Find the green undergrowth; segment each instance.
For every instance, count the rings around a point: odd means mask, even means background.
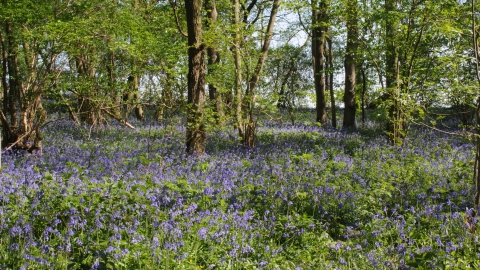
[[[162,127],[145,125],[136,132],[114,127],[86,136],[67,136],[75,127],[51,127],[46,139],[52,143],[46,147],[44,156],[17,155],[6,158],[0,184],[0,269],[425,269],[442,268],[457,269],[476,268],[480,265],[477,221],[472,208],[472,146],[463,141],[441,136],[428,130],[421,130],[401,147],[388,146],[383,135],[372,136],[370,132],[343,132],[310,125],[286,126],[268,123],[258,129],[258,147],[246,150],[235,142],[235,132],[217,131],[210,140],[220,144],[210,143],[203,157],[189,157],[184,153],[181,127]]]

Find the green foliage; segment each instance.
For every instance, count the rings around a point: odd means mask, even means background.
[[[227,143],[234,133],[215,132],[218,142],[207,147],[209,155],[192,159],[183,154],[182,131],[171,132],[170,128],[142,125],[134,132],[113,128],[92,134],[89,141],[81,134],[66,148],[59,147],[62,156],[66,150],[75,153],[75,158],[58,171],[46,161],[39,162],[29,171],[35,181],[29,189],[23,175],[12,172],[2,175],[2,181],[11,181],[11,190],[2,195],[1,214],[1,223],[9,229],[0,238],[0,265],[16,269],[28,262],[30,267],[39,269],[56,268],[84,269],[98,262],[100,267],[126,269],[205,269],[211,266],[234,269],[270,268],[291,269],[322,269],[327,266],[343,269],[370,269],[388,263],[391,268],[406,266],[417,268],[442,267],[467,268],[478,264],[477,232],[466,229],[465,220],[471,217],[465,210],[472,195],[470,189],[472,155],[457,140],[440,136],[425,130],[411,130],[416,132],[402,148],[388,146],[378,133],[359,128],[359,133],[346,133],[305,125],[294,128],[272,128],[273,123],[265,120],[265,126],[259,128],[260,149],[240,152],[235,143]],[[28,237],[16,234],[15,227],[27,224],[33,228]],[[54,127],[55,136],[65,138],[65,130]],[[16,162],[19,168],[31,161],[29,156]],[[31,256],[47,260],[51,265],[42,265],[40,260],[30,260]],[[15,243],[24,253],[10,251]],[[33,246],[27,241],[29,236],[39,243]]]

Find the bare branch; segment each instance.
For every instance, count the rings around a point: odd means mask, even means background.
[[[110,116],[121,123],[130,128],[135,130],[135,127],[130,124],[124,120],[116,116],[112,113],[110,112],[106,109],[101,109],[105,112]]]
[[[311,33],[308,29],[304,24],[302,20],[301,14],[302,13],[298,12],[299,22],[304,32],[308,34],[306,35],[308,35],[310,39],[312,37]]]
[[[172,6],[175,18],[176,25],[179,31],[184,37],[188,37],[188,36],[182,29],[180,25],[178,16],[177,11],[177,9],[176,0],[169,0],[170,5]]]

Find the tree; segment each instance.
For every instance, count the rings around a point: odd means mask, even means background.
[[[232,22],[233,26],[233,44],[232,48],[235,66],[236,77],[234,89],[235,89],[235,127],[237,128],[243,145],[249,147],[254,147],[255,139],[255,126],[254,111],[256,94],[255,91],[261,77],[264,65],[267,58],[270,43],[272,39],[276,16],[279,8],[280,0],[274,0],[271,7],[269,19],[267,26],[262,37],[260,50],[256,53],[257,57],[254,66],[253,71],[249,72],[251,75],[246,84],[245,92],[243,95],[242,86],[243,82],[242,57],[242,49],[244,49],[247,42],[247,38],[244,34],[248,32],[250,26],[261,16],[261,8],[258,12],[252,22],[247,22],[252,9],[257,5],[257,0],[253,0],[248,6],[244,5],[241,11],[241,4],[239,0],[233,0],[234,17]]]
[[[386,15],[385,19],[386,43],[385,74],[386,79],[388,116],[386,129],[389,141],[393,144],[402,144],[408,122],[412,117],[412,113],[418,109],[413,98],[422,88],[423,80],[431,79],[431,75],[426,72],[434,59],[440,56],[432,53],[442,48],[441,38],[444,34],[443,30],[436,29],[431,26],[437,24],[446,25],[438,19],[442,17],[442,8],[431,2],[424,2],[416,1],[399,4],[391,0],[385,0],[385,7]]]
[[[273,31],[276,17],[279,6],[280,0],[273,0],[270,16],[265,35],[257,63],[250,79],[247,84],[247,88],[245,92],[245,106],[246,110],[245,116],[246,116],[244,129],[241,136],[243,139],[243,143],[245,146],[252,147],[254,146],[255,134],[254,108],[255,104],[255,89],[259,81],[267,56],[271,40],[273,35]]]
[[[325,50],[325,44],[327,36],[327,25],[328,21],[326,0],[312,0],[311,4],[312,12],[312,53],[316,99],[316,121],[322,124],[326,122],[327,112],[326,114],[325,85],[325,66],[324,62]]]
[[[357,11],[357,0],[347,0],[346,6],[347,26],[347,40],[344,64],[345,70],[345,78],[344,107],[344,116],[343,127],[355,127],[356,103],[355,95],[356,79],[356,58],[358,43],[358,34]]]
[[[2,124],[2,147],[24,149],[30,151],[41,150],[42,143],[41,128],[46,120],[46,114],[42,104],[42,95],[52,87],[52,78],[58,77],[58,70],[55,65],[59,52],[57,46],[57,39],[49,39],[50,32],[47,25],[57,19],[53,6],[48,3],[20,3],[8,1],[3,1],[0,13],[1,23],[0,33],[2,73],[3,105],[0,111],[0,120]]]
[[[209,83],[208,86],[209,94],[209,98],[213,105],[217,124],[222,124],[224,121],[224,111],[222,98],[221,94],[218,90],[214,83]],[[208,62],[208,72],[210,75],[214,75],[217,66],[220,62],[220,54],[217,50],[214,44],[210,44],[207,48]],[[207,28],[211,28],[211,26],[215,24],[217,20],[218,14],[216,6],[216,0],[205,0],[205,7],[207,11]]]
[[[262,110],[275,110],[272,105],[276,105],[276,108],[283,111],[288,111],[293,125],[295,122],[295,109],[308,105],[307,97],[312,88],[312,72],[311,53],[305,49],[311,43],[308,37],[302,46],[286,43],[274,48],[272,48],[266,63],[265,68],[264,84],[261,88],[266,90],[262,93],[265,97],[260,99]]]
[[[387,134],[391,143],[396,144],[400,142],[400,131],[402,130],[401,113],[398,101],[398,92],[399,88],[397,84],[398,82],[398,66],[397,68],[398,58],[395,38],[395,34],[397,30],[397,19],[394,15],[396,8],[395,0],[385,0],[386,24],[385,28],[386,34],[386,56],[385,65],[386,69],[385,72],[387,93],[389,105],[388,110],[388,117],[386,129]]]
[[[480,71],[479,64],[480,58],[478,37],[480,33],[479,29],[476,24],[475,13],[475,0],[471,0],[472,24],[472,29],[473,39],[472,37],[473,45],[473,49],[475,57],[474,61],[475,63],[476,78],[478,83],[477,89],[478,92],[477,97],[476,121],[475,134],[475,139],[476,145],[475,154],[474,177],[476,192],[474,199],[474,204],[477,211],[480,204],[480,92],[478,89],[480,89]]]
[[[186,153],[202,155],[205,151],[206,143],[206,132],[204,124],[203,114],[205,98],[205,85],[206,65],[205,61],[206,53],[206,49],[202,39],[203,30],[202,29],[202,18],[201,14],[202,8],[202,0],[185,0],[186,17],[187,21],[188,37],[188,61],[189,65],[188,74],[188,95],[186,145]]]
[[[232,49],[233,53],[235,69],[234,98],[235,114],[235,127],[238,130],[240,138],[242,138],[244,131],[242,113],[242,106],[243,92],[242,88],[243,74],[242,66],[241,45],[242,40],[241,33],[240,6],[240,0],[233,0],[233,8],[234,14],[232,23],[233,25],[233,31],[232,35],[233,43]]]
[[[337,127],[336,110],[335,100],[334,85],[334,67],[333,42],[331,37],[329,37],[328,39],[327,37],[328,51],[327,63],[328,69],[328,78],[327,83],[330,93],[331,110],[332,116],[332,125],[335,129]]]

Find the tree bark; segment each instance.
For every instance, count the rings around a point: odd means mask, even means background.
[[[80,115],[80,119],[82,123],[86,123],[90,125],[94,125],[97,121],[97,116],[95,113],[95,107],[93,101],[95,95],[95,91],[91,91],[90,86],[94,86],[94,80],[95,70],[92,63],[89,63],[86,55],[82,54],[76,56],[75,60],[78,76],[80,83],[88,85],[89,86],[82,86],[82,88],[88,88],[77,92],[79,93],[78,100],[78,110]]]
[[[201,15],[202,5],[202,0],[185,0],[186,15],[188,32],[188,61],[189,65],[188,80],[188,94],[186,144],[186,153],[202,155],[205,151],[206,145],[206,133],[204,123],[203,115],[205,96],[205,86],[206,64],[205,58],[206,54],[205,50],[205,46],[202,40],[202,19]]]
[[[2,24],[3,29],[0,32],[0,36],[2,48],[1,61],[2,59],[2,84],[4,99],[2,110],[0,110],[0,119],[2,126],[2,147],[6,147],[7,150],[13,148],[27,150],[31,152],[38,149],[41,153],[41,143],[42,137],[40,133],[40,127],[46,119],[46,113],[43,108],[41,102],[42,94],[46,80],[50,81],[51,67],[54,58],[53,53],[51,59],[45,58],[41,65],[39,62],[38,52],[39,50],[35,40],[31,40],[24,36],[15,34],[22,29],[12,21],[4,20]]]
[[[4,29],[0,29],[0,44],[2,49],[1,53],[2,71],[1,77],[2,89],[2,95],[3,102],[2,106],[4,112],[8,111],[8,99],[3,97],[7,97],[8,95],[7,72],[7,50],[4,35],[3,37],[2,30]]]
[[[326,24],[328,23],[327,12],[327,7],[324,0],[316,1],[318,0],[313,0],[312,3],[312,53],[315,89],[316,97],[316,121],[322,124],[326,123],[326,111],[325,88],[325,78],[324,55],[325,42],[327,34],[327,29]]]
[[[356,103],[355,95],[356,79],[356,53],[358,45],[358,36],[357,13],[357,4],[356,0],[347,0],[347,41],[344,63],[345,73],[345,77],[344,106],[344,116],[343,127],[350,128],[355,127]]]
[[[8,75],[7,70],[7,47],[6,43],[5,38],[2,32],[5,29],[0,29],[0,42],[2,50],[1,58],[2,64],[2,97],[3,101],[2,108],[3,112],[7,112],[9,107],[9,98],[8,100],[9,87],[7,83],[7,79]],[[1,138],[2,142],[0,142],[0,151],[3,145],[4,147],[6,144],[5,136],[9,136],[9,129],[8,124],[4,116],[5,120],[0,122],[2,126],[2,131]],[[1,168],[1,161],[0,163],[0,170]],[[2,28],[4,26],[2,23]],[[1,158],[1,152],[0,155]]]
[[[16,132],[15,129],[18,128],[17,123],[17,104],[20,100],[20,87],[18,79],[19,77],[17,63],[17,54],[16,45],[14,39],[11,23],[5,22],[5,30],[7,38],[7,61],[8,75],[9,92],[8,97],[4,97],[8,100],[8,114],[10,114],[10,122],[12,125],[11,127],[13,128],[12,132]]]
[[[290,59],[288,66],[289,65],[287,72],[283,77],[280,84],[280,89],[278,93],[279,94],[279,98],[277,102],[277,107],[279,108],[286,109],[284,108],[290,109],[288,110],[293,109],[293,107],[287,96],[287,91],[284,89],[286,88],[291,76],[293,72],[294,74],[296,67],[295,58],[291,59]]]
[[[134,110],[135,116],[138,120],[142,120],[144,119],[144,115],[143,108],[141,104],[141,99],[139,93],[139,81],[140,79],[138,75],[134,76],[135,75],[130,75],[128,78],[128,83],[129,89],[127,90],[128,92],[124,94],[124,101],[126,105],[127,109],[126,110],[126,120],[128,120],[128,117],[132,109]]]
[[[233,0],[234,16],[233,22],[234,26],[233,41],[233,48],[235,71],[234,97],[235,115],[235,127],[238,131],[241,139],[244,133],[244,128],[242,114],[242,102],[243,98],[242,85],[243,76],[242,69],[242,58],[240,49],[241,45],[240,19],[240,0]]]
[[[334,76],[333,55],[333,47],[332,40],[331,38],[327,38],[328,50],[328,64],[329,74],[328,85],[330,93],[331,106],[332,120],[332,125],[335,129],[337,126],[336,113],[336,109],[335,98],[333,80],[334,82]]]
[[[474,175],[474,179],[476,192],[474,197],[474,201],[475,211],[479,211],[480,201],[480,93],[477,93],[476,123],[477,124],[474,131],[475,135],[476,148],[475,152]],[[475,0],[471,0],[472,27],[473,39],[473,48],[475,56],[475,68],[478,85],[477,92],[480,87],[480,70],[479,65],[480,57],[478,41],[478,35],[479,33],[476,25],[476,21],[475,16],[476,16],[475,9]]]
[[[121,97],[116,87],[116,81],[115,70],[116,66],[115,55],[113,51],[112,51],[108,53],[108,63],[106,66],[109,78],[108,84],[109,88],[109,93],[110,93],[112,109],[113,113],[117,118],[121,118],[121,104],[120,100]]]
[[[367,80],[365,68],[362,64],[361,66],[362,82],[361,105],[362,121],[363,124],[365,124],[365,96],[367,89]]]
[[[386,99],[388,103],[388,113],[386,131],[388,137],[388,141],[392,144],[399,144],[401,139],[400,135],[402,130],[402,127],[400,111],[398,100],[398,93],[399,89],[398,84],[398,56],[395,41],[395,34],[397,26],[397,22],[392,17],[393,12],[395,12],[395,0],[385,0],[385,10],[387,14],[386,19],[386,86]]]
[[[210,101],[215,105],[213,106],[215,115],[214,116],[217,124],[219,125],[223,124],[225,115],[224,112],[222,96],[218,91],[217,87],[213,83],[209,83],[208,86],[209,93],[209,97]],[[214,46],[210,46],[207,48],[208,62],[208,70],[209,74],[215,74],[215,66],[220,63],[220,55]],[[205,5],[207,12],[207,28],[217,21],[218,13],[216,7],[216,0],[206,0]]]

